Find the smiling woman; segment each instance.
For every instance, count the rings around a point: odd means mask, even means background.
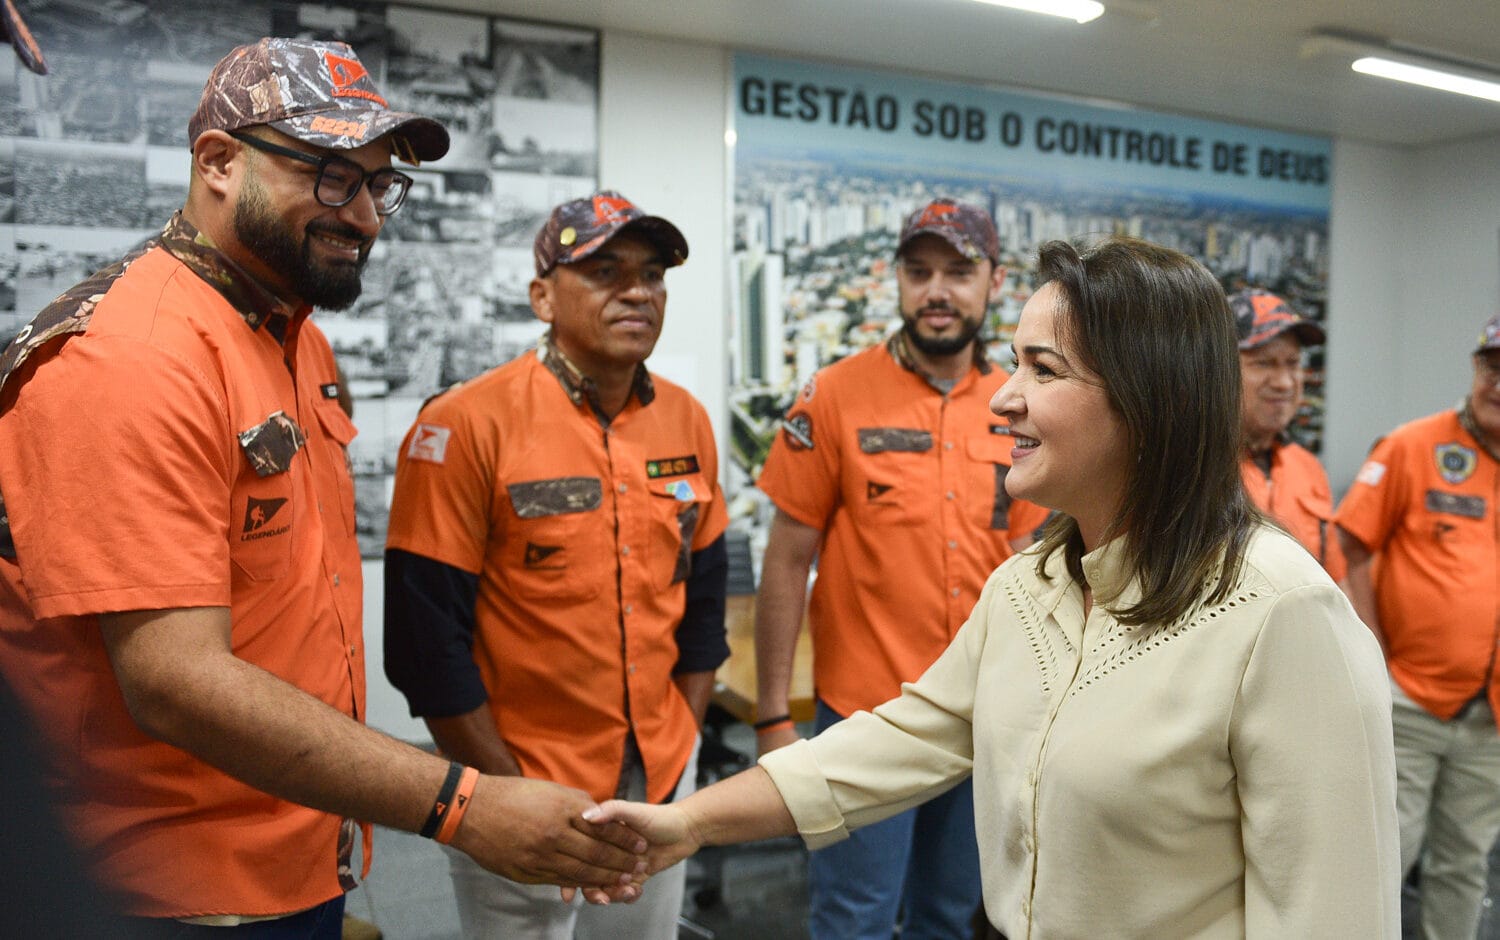
[[[1016,334],[1018,368],[992,405],[1010,420],[1016,444],[1007,490],[1060,510],[1042,542],[996,569],[963,629],[936,663],[897,698],[762,758],[760,766],[668,806],[611,802],[590,818],[624,820],[653,842],[653,870],[706,845],[798,832],[814,850],[936,795],[972,774],[986,914],[1008,937],[1398,937],[1398,850],[1389,691],[1379,647],[1313,557],[1250,508],[1239,482],[1237,337],[1223,293],[1207,269],[1178,252],[1137,240],[1111,239],[1083,252],[1057,241],[1041,248],[1041,286],[1023,312]]]

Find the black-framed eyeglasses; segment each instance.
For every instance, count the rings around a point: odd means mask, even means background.
[[[259,150],[319,167],[314,193],[319,203],[332,209],[346,205],[355,198],[362,186],[368,184],[377,214],[385,216],[395,213],[401,207],[414,181],[406,174],[388,167],[367,171],[353,161],[331,154],[317,156],[269,142],[243,132],[231,131],[230,136]]]

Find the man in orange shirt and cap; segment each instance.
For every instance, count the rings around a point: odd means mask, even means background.
[[[759,750],[763,753],[798,740],[787,709],[791,671],[814,556],[819,564],[810,607],[818,729],[892,698],[937,659],[967,618],[988,575],[1044,521],[1046,510],[1010,498],[1004,487],[1012,446],[1009,425],[988,407],[1008,374],[987,359],[980,337],[989,308],[1006,282],[993,220],[981,207],[939,198],[909,214],[898,239],[896,270],[902,328],[883,343],[817,372],[788,411],[757,484],[777,507],[764,557],[756,614]],[[899,920],[903,939],[966,936],[981,899],[970,781],[924,805],[857,832],[850,841],[813,853],[809,860],[810,930],[814,940],[888,940]]]
[[[644,365],[663,327],[667,270],[686,260],[688,244],[677,227],[607,190],[557,206],[534,240],[533,312],[551,328],[535,350],[441,394],[424,406],[399,455],[386,552],[386,671],[444,752],[489,773],[561,782],[602,800],[616,795],[662,803],[694,789],[698,732],[712,689],[714,671],[729,653],[724,631],[727,510],[719,487],[715,436],[704,409],[685,389],[651,374]],[[567,940],[572,937],[675,939],[684,886],[682,865],[654,877],[638,904],[603,908],[560,904],[555,892],[494,878],[463,855],[449,854],[464,936]]]
[[[525,880],[612,886],[617,897],[634,894],[635,836],[613,834],[629,851],[600,842],[575,817],[593,803],[585,794],[546,784],[486,776],[366,729],[361,571],[345,448],[355,430],[337,403],[337,376],[326,342],[309,318],[312,307],[345,308],[358,296],[369,248],[412,184],[391,162],[438,159],[448,148],[448,132],[431,118],[390,110],[354,51],[342,43],[265,39],[233,50],[214,68],[189,127],[192,175],[186,204],[157,236],[50,303],[0,356],[0,669],[47,739],[49,795],[100,881],[120,898],[136,930],[180,936],[338,937],[357,831],[374,822],[448,840],[488,868]]]
[[[1487,321],[1471,356],[1472,380],[1468,395],[1457,407],[1408,422],[1377,441],[1335,515],[1348,563],[1346,590],[1357,612],[1382,643],[1392,680],[1398,815],[1404,873],[1421,861],[1419,935],[1430,940],[1474,940],[1487,887],[1488,856],[1500,832],[1500,690],[1496,653],[1500,643],[1500,520],[1495,503],[1500,496],[1500,318]]]
[[[1327,335],[1319,324],[1299,316],[1282,298],[1263,290],[1244,290],[1228,297],[1238,328],[1242,383],[1242,421],[1245,449],[1240,468],[1247,491],[1255,505],[1286,528],[1315,556],[1336,583],[1344,578],[1344,560],[1334,528],[1332,494],[1327,474],[1315,455],[1291,439],[1286,431],[1301,405],[1304,382],[1304,349],[1324,344]]]

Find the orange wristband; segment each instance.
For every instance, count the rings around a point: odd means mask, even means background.
[[[479,777],[479,771],[472,767],[464,767],[452,804],[447,811],[435,838],[438,843],[446,844],[451,841],[467,809]]]
[[[755,727],[755,731],[757,735],[763,735],[789,728],[795,727],[794,721],[788,717],[763,725],[758,723]]]

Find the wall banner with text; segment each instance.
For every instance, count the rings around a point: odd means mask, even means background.
[[[1116,233],[1137,236],[1186,252],[1206,263],[1228,289],[1259,285],[1282,295],[1305,317],[1322,320],[1326,295],[1332,152],[1330,139],[1185,117],[1098,102],[751,54],[735,54],[733,70],[734,300],[730,336],[731,491],[753,484],[785,407],[817,368],[884,339],[901,324],[892,263],[902,218],[932,198],[947,196],[984,206],[995,217],[1009,278],[986,331],[993,358],[1008,365],[1007,347],[1020,310],[1032,291],[1036,248],[1048,239],[1086,240]],[[1309,354],[1306,400],[1292,433],[1315,450],[1321,441],[1323,351]]]

